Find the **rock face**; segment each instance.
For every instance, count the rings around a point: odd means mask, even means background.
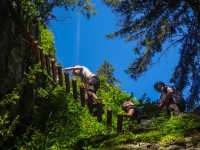
[[[20,83],[24,75],[24,73],[27,69],[32,63],[30,57],[32,53],[26,42],[27,40],[23,38],[23,36],[19,29],[19,25],[13,21],[13,17],[9,8],[8,0],[0,0],[0,7],[1,5],[0,14],[0,23],[1,21],[0,28],[0,69],[1,67],[0,76],[0,102],[4,97],[5,95],[11,93],[18,83]],[[35,102],[34,84],[28,86],[25,90],[20,93],[19,98],[16,102],[18,104],[11,104],[7,106],[0,110],[0,114],[2,114],[6,111],[9,111],[9,116],[11,119],[15,117],[16,114],[20,114],[21,119],[24,124],[28,124],[32,118],[32,112]],[[34,34],[35,36],[37,30],[33,30],[33,28],[29,27],[32,31],[31,33],[35,32]]]
[[[24,41],[21,35],[19,32],[17,25],[13,23],[7,2],[6,1],[8,0],[1,0],[0,3],[1,8],[0,13],[0,20],[1,24],[0,29],[0,58],[0,69],[1,67],[0,76],[0,100],[6,94],[12,91],[16,84],[20,82],[23,76],[23,73],[25,69],[26,63],[26,56],[27,54]]]

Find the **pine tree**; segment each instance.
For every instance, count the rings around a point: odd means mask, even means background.
[[[117,23],[121,28],[113,34],[108,34],[107,37],[110,38],[120,37],[125,38],[125,42],[137,41],[137,46],[133,48],[134,53],[139,55],[139,57],[133,61],[125,72],[129,74],[131,78],[136,80],[145,72],[149,69],[151,65],[155,64],[155,62],[152,62],[152,58],[154,58],[155,54],[160,53],[160,57],[165,53],[173,46],[177,44],[180,44],[180,49],[174,49],[179,50],[180,56],[178,64],[174,69],[174,73],[169,82],[173,83],[177,90],[182,91],[190,86],[191,95],[189,95],[187,100],[190,104],[194,105],[199,103],[199,98],[200,86],[199,82],[200,74],[199,67],[200,63],[199,59],[200,41],[200,0],[130,0],[103,0],[104,3],[111,8],[114,13],[117,14],[119,19]],[[166,49],[163,49],[163,45],[169,43]]]
[[[104,76],[108,78],[107,83],[110,84],[114,85],[114,82],[122,83],[117,79],[115,78],[113,73],[115,69],[114,67],[113,69],[113,65],[109,63],[109,62],[105,60],[103,64],[101,65],[97,71],[97,75],[100,76]]]

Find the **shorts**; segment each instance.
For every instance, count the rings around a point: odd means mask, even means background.
[[[89,82],[86,88],[86,91],[90,91],[96,94],[97,91],[100,86],[100,80],[97,76],[93,76],[89,81]]]

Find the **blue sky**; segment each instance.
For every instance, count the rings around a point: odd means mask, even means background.
[[[106,5],[102,4],[99,0],[95,0],[93,1],[96,5],[97,14],[88,20],[84,17],[75,13],[71,13],[70,17],[64,22],[52,22],[52,26],[49,28],[53,33],[55,37],[55,46],[57,50],[56,54],[58,59],[57,62],[61,62],[64,68],[68,67],[72,67],[76,65],[80,65],[88,67],[94,74],[105,60],[106,60],[115,67],[114,76],[121,81],[121,89],[129,94],[134,93],[134,97],[141,98],[144,93],[154,101],[160,97],[160,94],[154,90],[153,86],[156,81],[162,81],[169,85],[169,80],[173,72],[173,68],[177,63],[178,53],[174,51],[178,48],[176,47],[171,48],[165,55],[164,54],[158,64],[154,65],[152,68],[136,81],[130,78],[129,75],[123,71],[128,68],[128,64],[134,61],[137,56],[134,55],[132,51],[133,48],[136,43],[135,42],[129,43],[125,43],[121,38],[115,39],[107,39],[104,34],[112,33],[120,28],[116,26],[117,18]],[[66,15],[65,11],[61,9],[56,9],[54,13],[59,14]]]

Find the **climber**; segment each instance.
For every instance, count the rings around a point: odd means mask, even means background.
[[[86,93],[88,95],[88,94],[92,94],[93,98],[96,100],[98,100],[98,98],[96,94],[97,91],[100,86],[100,81],[97,75],[93,74],[89,69],[83,66],[76,66],[74,67],[70,67],[62,69],[62,71],[69,71],[71,70],[73,75],[78,76],[80,76],[81,80],[85,85]],[[86,98],[86,100],[88,100],[88,96]]]
[[[159,104],[158,109],[161,110],[165,105],[167,108],[167,113],[169,117],[171,115],[171,111],[174,115],[178,115],[185,110],[186,105],[185,101],[182,97],[181,93],[179,91],[175,90],[173,90],[170,86],[166,85],[162,82],[159,81],[154,84],[154,89],[159,92],[161,93],[160,100],[161,98],[161,103]]]
[[[144,112],[139,108],[135,106],[134,105],[132,102],[128,101],[124,103],[122,107],[122,109],[127,113],[125,114],[118,114],[116,115],[117,117],[121,116],[127,118],[131,118],[132,120],[136,120],[140,126],[144,126],[150,123],[152,121],[146,116],[145,116]]]

